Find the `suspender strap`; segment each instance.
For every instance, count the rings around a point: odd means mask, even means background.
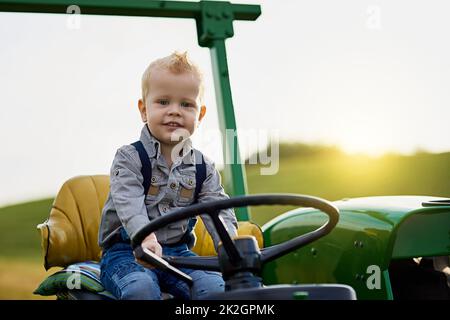
[[[206,176],[206,165],[204,161],[203,154],[199,151],[195,149],[194,148],[194,152],[196,161],[195,167],[196,165],[196,184],[194,196],[194,204],[198,202],[198,196],[201,190],[204,180],[205,182]]]
[[[131,144],[137,149],[139,156],[142,166],[141,171],[144,181],[143,179],[144,194],[147,195],[150,185],[152,173],[152,169],[150,160],[148,154],[145,149],[141,141],[137,141]]]
[[[140,140],[130,144],[134,146],[137,151],[142,165],[141,169],[141,173],[143,177],[144,196],[145,194],[146,196],[150,187],[152,173],[152,169],[150,160],[148,154],[145,149],[141,141]],[[122,225],[120,232],[120,240],[118,240],[122,242],[129,243],[130,239],[123,226]]]

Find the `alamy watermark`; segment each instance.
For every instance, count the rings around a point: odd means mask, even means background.
[[[66,27],[71,30],[77,30],[81,28],[81,10],[79,6],[75,5],[71,5],[67,7],[66,12],[69,15],[66,20]]]
[[[217,131],[212,130],[197,136],[203,146],[215,144],[220,140],[223,146],[225,146],[224,165],[233,164],[242,164],[246,163],[250,165],[260,165],[260,171],[261,175],[273,175],[277,173],[279,169],[279,130],[263,130],[259,129],[241,130],[227,129],[224,135]],[[171,141],[178,142],[172,151],[172,161],[176,160],[182,150],[190,140],[188,139],[190,135],[189,131],[183,128],[179,128],[171,133]],[[240,148],[246,151],[244,154],[235,154],[236,142]],[[190,161],[186,157],[183,161]]]
[[[377,290],[381,289],[381,270],[379,266],[377,265],[370,265],[369,267],[368,265],[366,272],[369,276],[366,281],[366,285],[369,290],[372,290],[377,289]]]
[[[70,290],[76,289],[79,290],[81,289],[81,272],[80,268],[76,266],[71,266],[70,269],[71,275],[67,278],[66,283],[67,288]]]
[[[381,19],[381,7],[377,5],[371,5],[366,8],[367,19],[366,20],[366,27],[371,30],[381,30],[382,26]]]

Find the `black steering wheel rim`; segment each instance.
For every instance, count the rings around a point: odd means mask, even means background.
[[[315,230],[287,241],[261,250],[261,260],[262,264],[275,259],[312,242],[328,234],[335,226],[339,219],[339,212],[338,208],[328,201],[320,198],[306,195],[292,194],[259,194],[252,195],[232,197],[228,199],[195,204],[187,207],[180,208],[175,211],[163,216],[154,219],[140,230],[132,237],[131,242],[133,249],[141,245],[142,241],[151,233],[163,227],[168,224],[181,220],[191,218],[195,216],[209,214],[216,222],[220,210],[237,207],[263,205],[293,205],[301,207],[311,207],[319,210],[327,214],[329,218],[327,222]],[[218,261],[216,257],[165,257],[167,261],[179,266],[201,269],[219,270]],[[226,243],[219,234],[225,247]]]

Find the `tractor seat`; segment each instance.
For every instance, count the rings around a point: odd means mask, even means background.
[[[52,206],[49,217],[45,222],[37,226],[41,236],[41,245],[44,255],[44,266],[46,270],[52,267],[61,267],[65,268],[45,280],[35,292],[38,294],[51,295],[55,294],[63,298],[78,296],[92,296],[93,291],[98,292],[102,291],[98,287],[94,290],[89,286],[91,292],[87,292],[86,295],[80,295],[81,291],[73,290],[68,295],[67,288],[48,288],[49,278],[62,275],[64,270],[70,270],[69,266],[87,263],[91,278],[95,278],[92,274],[99,275],[98,263],[101,258],[101,249],[98,244],[98,232],[102,210],[109,191],[109,175],[93,175],[91,176],[78,176],[70,179],[64,183],[57,195]],[[216,255],[212,240],[200,217],[194,229],[197,239],[193,251],[199,255],[205,256]],[[251,235],[255,237],[260,248],[263,248],[263,238],[261,229],[256,224],[246,221],[240,221],[238,227],[238,235]],[[56,283],[61,287],[61,278]],[[68,271],[70,275],[74,271]]]

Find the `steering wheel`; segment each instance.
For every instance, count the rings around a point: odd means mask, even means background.
[[[178,209],[172,213],[154,219],[140,230],[132,237],[131,242],[136,257],[152,265],[175,275],[192,285],[192,278],[175,267],[181,267],[202,270],[221,271],[225,278],[244,270],[256,273],[268,262],[306,245],[326,235],[335,227],[339,219],[339,210],[331,203],[323,199],[311,196],[292,194],[260,194],[234,197],[228,199],[201,203]],[[221,210],[234,207],[255,206],[257,205],[291,205],[315,208],[327,214],[329,218],[327,222],[315,230],[282,243],[259,250],[255,239],[231,239],[224,225],[219,216]],[[210,216],[221,241],[218,250],[218,256],[203,256],[181,257],[165,256],[161,258],[149,250],[142,248],[141,243],[151,233],[171,223],[196,216],[205,214]]]

